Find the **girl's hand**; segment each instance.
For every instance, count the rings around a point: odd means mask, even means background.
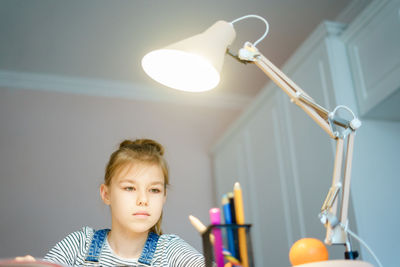
[[[23,262],[28,261],[26,262],[31,261],[36,261],[34,257],[30,255],[25,255],[27,256],[17,257],[13,260]]]

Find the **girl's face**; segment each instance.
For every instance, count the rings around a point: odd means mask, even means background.
[[[106,205],[110,205],[112,220],[112,227],[119,227],[123,230],[132,233],[147,233],[157,222],[161,215],[163,206],[166,200],[164,177],[161,167],[154,164],[139,163],[130,165],[124,168],[119,174],[112,178],[111,184],[107,186],[103,184],[101,187],[101,196]]]

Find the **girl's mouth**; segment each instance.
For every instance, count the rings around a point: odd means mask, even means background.
[[[143,211],[138,211],[140,212],[136,212],[132,215],[136,216],[141,217],[147,217],[151,215],[147,212]]]

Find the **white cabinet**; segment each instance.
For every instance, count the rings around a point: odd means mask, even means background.
[[[320,104],[330,110],[340,104],[346,105],[361,116],[363,124],[357,133],[355,142],[349,219],[351,229],[359,234],[377,254],[385,267],[399,266],[394,256],[400,248],[397,238],[400,234],[400,229],[396,224],[400,219],[400,215],[397,211],[400,198],[395,189],[400,188],[398,156],[400,143],[400,0],[375,0],[347,27],[334,23],[322,23],[282,68],[287,75]],[[247,221],[253,224],[252,234],[256,266],[289,266],[288,253],[293,242],[302,237],[314,237],[324,240],[325,230],[318,218],[320,208],[330,185],[334,161],[334,143],[325,132],[298,107],[290,103],[289,98],[270,81],[250,106],[218,141],[213,150],[213,161],[215,170],[216,198],[220,199],[223,193],[231,191],[235,181],[240,181],[243,187]],[[343,258],[344,246],[330,247],[330,258]],[[356,247],[363,259],[377,264],[365,248]]]
[[[246,221],[253,224],[252,235],[256,266],[290,266],[288,255],[291,245],[297,240],[303,237],[314,237],[324,240],[325,230],[318,218],[319,211],[330,186],[333,168],[334,148],[329,136],[310,118],[298,107],[290,103],[289,99],[274,83],[269,83],[252,104],[213,148],[213,158],[216,189],[216,198],[220,199],[224,193],[231,191],[235,181],[239,181],[243,187],[246,217]],[[349,92],[352,87],[345,47],[338,37],[345,27],[341,24],[331,23],[323,23],[298,50],[282,70],[321,105],[331,109],[342,99],[346,99],[348,105],[353,106],[354,96],[344,96],[335,92]],[[330,248],[331,258],[343,258],[344,248]]]
[[[396,0],[381,0],[372,2],[349,26],[342,38],[348,48],[348,53],[351,65],[351,70],[354,80],[354,85],[360,114],[365,117],[387,119],[400,121],[400,1]]]

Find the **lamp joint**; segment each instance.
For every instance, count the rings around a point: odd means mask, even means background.
[[[253,62],[257,60],[257,57],[261,56],[260,52],[258,50],[254,45],[249,42],[246,42],[243,47],[239,51],[238,57],[242,60],[249,61]]]

